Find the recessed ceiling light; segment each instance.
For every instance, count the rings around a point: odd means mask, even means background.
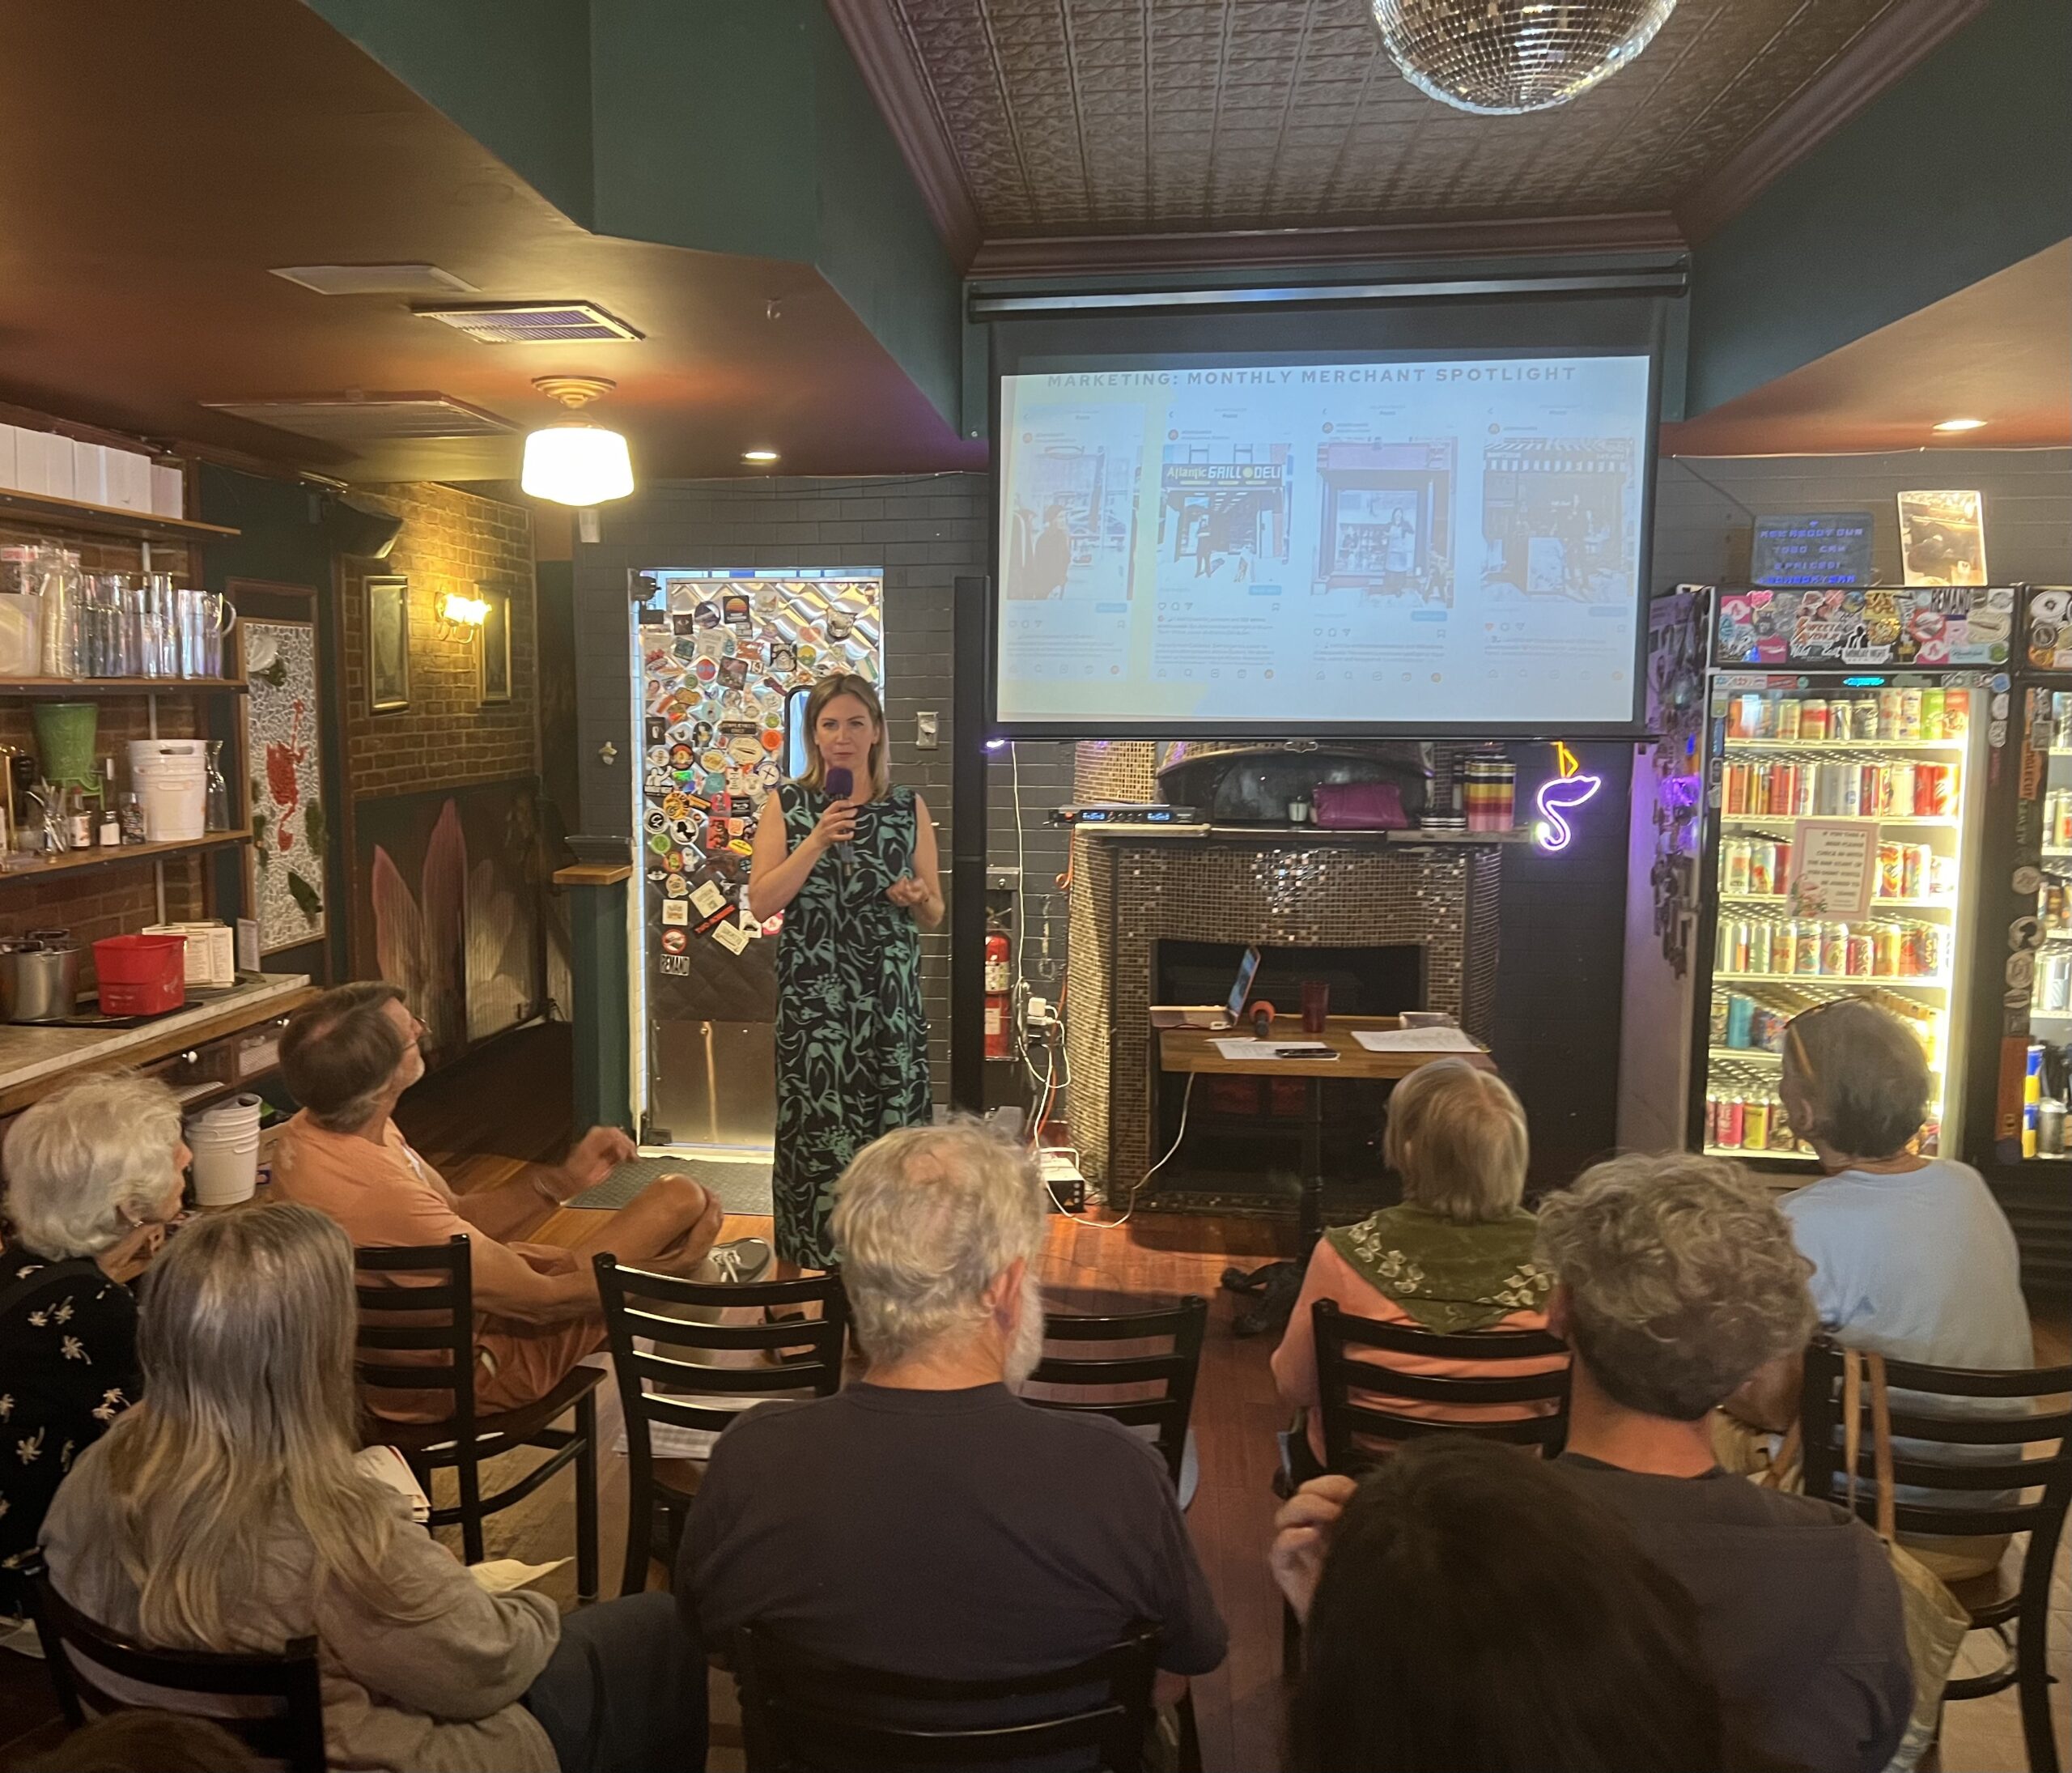
[[[779,460],[779,452],[766,449],[754,449],[743,452],[742,460],[746,462],[756,464],[771,464]]]
[[[1985,420],[1975,418],[1955,418],[1938,423],[1932,427],[1935,432],[1942,433],[1964,432],[1981,428],[1988,423]]]

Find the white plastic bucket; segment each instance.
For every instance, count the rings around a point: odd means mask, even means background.
[[[197,1202],[202,1206],[225,1206],[251,1199],[256,1189],[261,1134],[259,1122],[265,1105],[258,1095],[241,1095],[195,1117],[189,1125],[185,1137],[193,1157],[192,1171]]]
[[[203,837],[206,830],[206,762],[203,741],[190,739],[155,739],[130,742],[131,777],[143,810],[146,839],[153,842],[190,840]]]

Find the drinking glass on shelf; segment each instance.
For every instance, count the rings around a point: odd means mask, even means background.
[[[229,790],[220,763],[223,740],[206,741],[206,803],[205,828],[210,832],[229,831],[231,827]]]

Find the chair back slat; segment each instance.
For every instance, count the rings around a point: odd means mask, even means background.
[[[729,1324],[700,1322],[642,1310],[629,1302],[624,1312],[633,1335],[655,1341],[659,1347],[695,1349],[715,1352],[775,1351],[804,1346],[815,1337],[840,1337],[847,1333],[843,1320],[808,1320],[801,1323]],[[726,1301],[729,1308],[745,1302]]]
[[[1565,1439],[1569,1378],[1565,1344],[1540,1331],[1494,1331],[1447,1335],[1345,1313],[1331,1300],[1319,1300],[1313,1307],[1312,1321],[1326,1465],[1335,1472],[1353,1473],[1373,1463],[1380,1450],[1374,1445],[1453,1431],[1557,1453]],[[1419,1358],[1477,1364],[1560,1358],[1562,1365],[1535,1375],[1502,1375],[1414,1374],[1355,1355],[1357,1348]],[[1531,1403],[1554,1407],[1509,1418],[1463,1420],[1416,1415],[1385,1407],[1388,1400],[1467,1410]]]
[[[457,1232],[443,1244],[405,1248],[370,1247],[355,1249],[356,1271],[397,1276],[422,1273],[438,1277],[427,1285],[358,1283],[359,1306],[359,1347],[378,1354],[419,1352],[445,1357],[421,1363],[362,1358],[356,1361],[356,1375],[365,1403],[372,1404],[366,1393],[385,1391],[450,1392],[452,1407],[439,1414],[450,1419],[460,1442],[470,1444],[475,1437],[475,1361],[470,1240]]]
[[[29,1601],[48,1670],[66,1720],[76,1728],[95,1716],[130,1709],[163,1709],[172,1703],[158,1695],[141,1705],[110,1693],[98,1676],[116,1676],[170,1694],[209,1699],[267,1699],[277,1707],[271,1713],[252,1716],[224,1715],[197,1704],[194,1709],[243,1741],[257,1756],[285,1762],[289,1773],[324,1773],[326,1764],[316,1639],[310,1636],[291,1640],[280,1655],[157,1650],[108,1630],[72,1606],[53,1586],[40,1556],[33,1554],[23,1565]]]
[[[737,1631],[734,1648],[749,1765],[774,1771],[873,1763],[885,1767],[1008,1765],[1043,1756],[1091,1751],[1111,1773],[1141,1773],[1143,1744],[1149,1721],[1157,1639],[1156,1628],[1141,1626],[1109,1651],[1069,1669],[998,1682],[957,1681],[868,1670],[803,1655],[788,1648],[766,1627],[751,1624]],[[1009,1723],[976,1724],[958,1722],[958,1709],[990,1705],[1023,1710],[1022,1701],[1037,1715]],[[1047,1716],[1035,1702],[1048,1698],[1057,1703]],[[932,1707],[941,1708],[939,1720],[922,1720]]]
[[[1073,1388],[1068,1399],[1025,1395],[1025,1401],[1038,1408],[1106,1414],[1126,1426],[1155,1426],[1157,1446],[1176,1488],[1179,1484],[1208,1310],[1207,1299],[1190,1294],[1174,1305],[1138,1312],[1084,1317],[1065,1314],[1046,1315],[1045,1344],[1127,1345],[1170,1339],[1170,1351],[1152,1354],[1133,1352],[1102,1356],[1046,1353],[1030,1377],[1030,1384]],[[1162,1385],[1163,1396],[1152,1398],[1121,1395],[1127,1388]]]

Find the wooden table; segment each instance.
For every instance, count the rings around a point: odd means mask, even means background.
[[[1330,1017],[1323,1035],[1304,1035],[1299,1017],[1276,1016],[1271,1040],[1289,1044],[1322,1040],[1338,1057],[1330,1059],[1226,1058],[1213,1044],[1219,1039],[1250,1038],[1249,1022],[1229,1029],[1168,1028],[1156,1031],[1160,1071],[1179,1074],[1305,1078],[1308,1108],[1302,1133],[1302,1175],[1298,1218],[1303,1261],[1323,1231],[1322,1141],[1323,1082],[1327,1079],[1395,1082],[1438,1058],[1462,1057],[1482,1069],[1496,1069],[1487,1052],[1372,1052],[1358,1044],[1354,1031],[1397,1029],[1403,1026],[1399,1017]]]

